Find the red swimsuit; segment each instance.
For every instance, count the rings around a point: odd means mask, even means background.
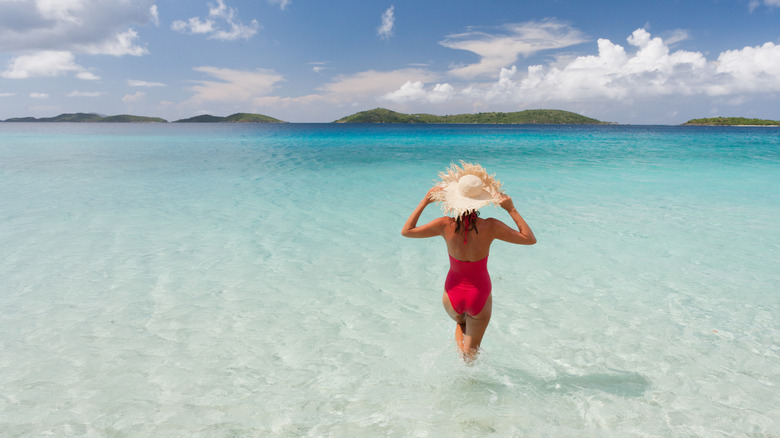
[[[482,310],[492,290],[492,286],[489,274],[487,270],[487,256],[481,260],[473,262],[466,262],[453,258],[450,254],[450,269],[445,282],[445,290],[454,309],[459,314],[467,313],[472,316],[479,314]]]

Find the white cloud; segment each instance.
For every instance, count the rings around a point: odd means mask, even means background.
[[[284,10],[291,2],[291,0],[268,0],[268,3],[272,4],[276,4],[279,5],[280,9]]]
[[[249,26],[236,21],[237,9],[227,6],[223,0],[216,0],[219,2],[215,5],[210,5],[208,18],[203,20],[199,17],[191,17],[187,21],[177,20],[172,23],[171,28],[176,31],[184,33],[197,34],[209,34],[208,38],[226,41],[233,41],[239,39],[248,39],[257,33],[260,26],[256,20],[252,20]]]
[[[159,26],[160,24],[159,14],[157,5],[154,5],[150,6],[149,11],[151,17],[151,21],[155,26]]]
[[[668,46],[672,46],[682,41],[689,40],[690,36],[688,31],[683,29],[678,29],[671,32],[666,33],[663,38],[664,43]]]
[[[90,72],[86,71],[81,71],[76,74],[76,77],[83,80],[98,80],[101,78],[100,77]]]
[[[752,12],[757,8],[763,4],[769,8],[780,7],[780,0],[762,0],[764,1],[757,0],[753,0],[749,2],[749,11]]]
[[[768,42],[761,46],[753,47],[746,47],[740,50],[732,50],[721,53],[718,57],[715,70],[718,75],[725,75],[724,79],[718,86],[708,89],[709,94],[731,94],[737,92],[760,93],[765,92],[780,91],[780,45]]]
[[[130,104],[145,100],[146,94],[146,93],[139,91],[135,92],[137,93],[125,95],[121,100],[122,102],[126,104]]]
[[[45,93],[43,93],[33,92],[29,94],[29,97],[35,99],[45,99],[49,97],[49,95]]]
[[[430,91],[426,91],[422,82],[418,81],[415,82],[407,81],[401,88],[393,92],[384,95],[383,99],[396,103],[405,103],[419,101],[435,104],[443,103],[451,99],[455,93],[455,89],[449,84],[436,84]]]
[[[130,28],[129,30],[117,34],[100,42],[77,46],[77,50],[83,53],[97,55],[106,55],[121,56],[126,55],[139,56],[144,55],[149,53],[145,47],[134,45],[134,41],[138,39],[138,33]]]
[[[515,66],[499,69],[498,81],[491,83],[471,83],[457,90],[450,84],[437,84],[431,88],[433,81],[407,78],[401,87],[382,95],[383,99],[398,104],[413,102],[432,104],[454,101],[458,103],[491,107],[521,107],[540,106],[546,103],[570,105],[587,102],[592,105],[598,102],[618,102],[627,103],[688,96],[726,97],[730,103],[741,102],[751,95],[757,96],[780,91],[780,46],[771,42],[758,46],[722,52],[715,60],[707,60],[702,53],[679,50],[673,52],[662,38],[652,37],[645,29],[637,29],[627,39],[629,49],[605,39],[598,39],[598,54],[554,61],[547,65],[532,65],[522,72]]]
[[[327,69],[326,64],[328,63],[324,62],[309,62],[309,65],[312,65],[312,71],[316,73],[319,73]]]
[[[106,93],[100,92],[87,92],[75,91],[75,90],[65,95],[67,96],[65,97],[98,97],[103,95]]]
[[[77,78],[90,80],[98,77],[88,72],[81,66],[75,63],[75,58],[72,53],[64,51],[43,51],[29,55],[22,55],[11,59],[6,70],[0,72],[0,76],[11,79],[24,79],[32,77],[53,77],[62,75],[68,73],[76,73]]]
[[[158,82],[152,82],[140,80],[127,80],[127,82],[129,86],[138,87],[162,87],[166,86],[166,84]]]
[[[283,76],[271,70],[260,69],[253,71],[246,71],[206,66],[193,68],[196,71],[205,73],[217,79],[216,81],[203,80],[193,81],[197,84],[190,89],[196,93],[189,101],[196,102],[212,101],[223,102],[237,102],[248,101],[254,98],[267,95],[275,89],[278,83],[284,80]]]
[[[43,17],[50,20],[61,21],[68,21],[76,23],[81,22],[77,14],[83,10],[85,6],[81,0],[36,0],[35,5]]]
[[[550,20],[542,22],[530,22],[505,25],[503,33],[494,35],[484,32],[473,31],[449,36],[439,44],[449,48],[470,51],[481,58],[478,63],[454,68],[449,72],[456,76],[466,78],[474,78],[483,75],[495,75],[501,68],[510,66],[521,56],[528,56],[544,50],[556,49],[570,46],[584,42],[584,37],[579,31],[559,22]]]
[[[372,70],[350,75],[339,75],[331,82],[321,87],[322,96],[330,101],[339,102],[347,102],[370,98],[376,98],[376,96],[383,96],[396,90],[408,81],[425,83],[437,80],[439,75],[421,69],[402,69],[393,71],[381,72]]]
[[[0,93],[0,97],[11,97],[16,95],[16,93],[2,92],[4,93]]]
[[[2,4],[3,11],[0,15],[0,51],[10,52],[29,51],[65,51],[80,53],[121,55],[128,54],[138,55],[147,53],[145,48],[133,45],[133,41],[138,36],[130,27],[156,22],[155,0],[112,1],[102,0],[5,0]]]
[[[187,22],[179,20],[172,22],[171,28],[176,31],[193,34],[204,34],[214,32],[214,23],[210,20],[203,21],[198,17],[190,17]]]
[[[394,6],[390,6],[382,15],[381,20],[381,25],[377,29],[377,35],[383,39],[387,39],[392,36],[395,19],[394,14]]]

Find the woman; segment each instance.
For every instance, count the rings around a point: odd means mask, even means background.
[[[444,307],[449,316],[456,321],[455,339],[464,359],[470,362],[476,358],[480,344],[490,319],[492,308],[491,283],[487,268],[487,260],[491,243],[496,239],[516,244],[531,245],[536,244],[536,238],[528,225],[515,208],[511,199],[500,190],[501,183],[486,172],[480,165],[461,162],[461,168],[453,164],[447,173],[440,173],[442,182],[431,188],[407,220],[402,229],[402,236],[413,238],[443,237],[447,246],[450,262],[450,269],[445,284],[445,291],[442,298]],[[478,217],[478,209],[489,204],[496,204],[506,210],[517,226],[516,230],[493,218],[483,219]],[[441,202],[444,212],[454,217],[444,216],[417,227],[417,222],[426,206],[434,202]]]

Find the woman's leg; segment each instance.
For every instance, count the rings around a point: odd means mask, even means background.
[[[473,316],[469,315],[465,315],[465,332],[463,336],[463,347],[464,357],[468,362],[473,361],[477,357],[482,339],[489,323],[492,312],[492,293],[488,298],[483,308],[479,314]]]
[[[458,314],[453,307],[446,292],[443,295],[442,301],[446,312],[456,323],[455,339],[458,346],[467,361],[471,361],[476,359],[481,342],[490,320],[492,313],[492,293],[488,298],[483,308],[479,314],[473,316],[466,314]]]
[[[464,334],[466,331],[466,314],[458,314],[453,307],[446,292],[442,296],[442,302],[446,312],[456,323],[455,336],[456,344],[462,353],[465,353],[463,342]]]

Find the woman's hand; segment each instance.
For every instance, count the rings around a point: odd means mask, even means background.
[[[429,204],[435,202],[435,201],[432,197],[433,194],[443,189],[443,187],[437,185],[429,189],[424,198],[426,202],[426,204]]]
[[[501,193],[499,197],[499,206],[506,210],[506,211],[510,212],[515,209],[512,199],[507,195],[505,193]]]
[[[531,229],[516,209],[511,198],[504,193],[501,193],[498,200],[499,206],[506,210],[517,226],[516,231],[502,222],[498,221],[494,232],[496,238],[508,242],[517,244],[534,245],[537,241]]]

